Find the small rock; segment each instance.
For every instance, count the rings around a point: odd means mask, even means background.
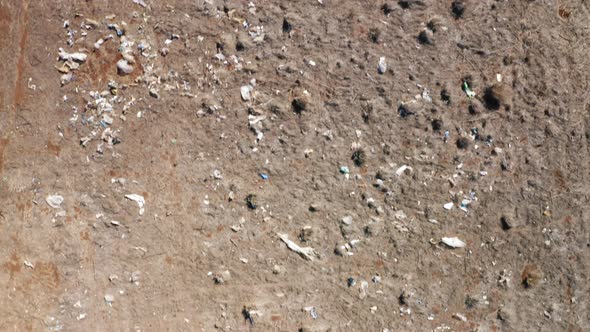
[[[274,265],[272,270],[273,274],[277,275],[283,273],[285,269],[283,266],[278,265]]]
[[[307,110],[307,104],[304,100],[297,98],[296,98],[291,103],[293,111],[298,114],[301,114],[302,112]]]
[[[318,212],[320,209],[320,205],[316,203],[312,203],[309,207],[309,211],[312,212]]]
[[[469,147],[470,143],[468,139],[464,137],[461,137],[457,139],[456,144],[457,148],[462,149],[466,149]]]
[[[282,31],[285,33],[290,33],[293,29],[293,27],[291,23],[285,18],[284,18],[282,26]]]
[[[352,225],[353,220],[352,217],[353,216],[346,216],[341,219],[341,222],[346,225]]]
[[[462,17],[464,13],[465,9],[465,6],[463,1],[461,0],[454,0],[451,6],[451,10],[454,15],[457,19]]]
[[[509,230],[514,227],[513,217],[512,217],[508,215],[502,215],[500,219],[502,229],[505,230]]]
[[[441,131],[441,130],[443,126],[443,121],[439,119],[434,119],[436,120],[432,120],[431,124],[433,131],[437,131],[437,132]]]
[[[433,33],[431,30],[427,29],[421,31],[418,36],[417,39],[421,44],[428,45],[433,45]]]

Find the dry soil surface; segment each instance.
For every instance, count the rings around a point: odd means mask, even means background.
[[[222,1],[218,0],[58,0],[52,1],[0,0],[0,288],[0,331],[590,331],[590,176],[589,31],[590,0],[403,0],[399,1],[299,0]]]

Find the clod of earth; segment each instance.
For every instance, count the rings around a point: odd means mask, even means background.
[[[465,11],[465,6],[463,1],[461,0],[455,0],[451,5],[451,10],[453,14],[457,19],[462,17]]]

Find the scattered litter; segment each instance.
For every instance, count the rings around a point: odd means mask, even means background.
[[[451,210],[453,208],[454,204],[453,202],[448,202],[450,203],[447,203],[443,205],[444,209],[449,210]]]
[[[259,173],[259,175],[263,180],[267,180],[269,177],[267,174],[263,173]]]
[[[24,264],[25,266],[30,268],[33,269],[35,268],[33,264],[30,261],[26,260],[25,259]]]
[[[467,318],[462,314],[458,313],[454,313],[452,317],[458,320],[465,322],[467,322]]]
[[[253,86],[248,84],[249,85],[246,85],[242,86],[240,90],[242,99],[245,101],[247,101],[251,100],[251,95],[253,90]]]
[[[380,57],[378,65],[378,73],[380,74],[384,74],[387,70],[386,58],[384,57]]]
[[[311,261],[314,259],[314,256],[318,256],[317,252],[312,248],[310,247],[301,247],[292,241],[287,238],[289,237],[285,234],[277,233],[277,234],[282,241],[286,244],[289,249],[297,253],[304,258]]]
[[[134,67],[129,64],[128,60],[122,59],[117,62],[117,66],[118,72],[120,75],[127,75],[132,73],[134,69]]]
[[[404,165],[397,169],[396,174],[397,176],[401,176],[407,170],[412,171],[414,170],[410,167],[406,165]]]
[[[63,48],[59,48],[58,53],[60,60],[65,61],[85,62],[87,58],[87,55],[83,53],[78,52],[74,53],[69,53],[63,50]]]
[[[111,305],[113,301],[114,303],[114,296],[111,294],[106,294],[104,297],[105,302],[110,305]]]
[[[347,283],[348,287],[352,287],[356,285],[356,280],[354,278],[350,277],[347,279]]]
[[[317,312],[315,307],[313,306],[308,306],[310,307],[305,307],[304,310],[310,313],[311,316],[314,320],[318,318]]]
[[[145,8],[147,6],[145,2],[142,0],[133,0],[134,3],[140,5],[140,6]]]
[[[98,40],[94,45],[95,50],[98,50],[101,46],[105,42],[114,38],[113,35],[109,35],[105,37]]]
[[[349,168],[346,166],[341,166],[339,170],[341,172],[339,173],[345,174],[349,174],[350,172]]]
[[[353,220],[352,217],[353,216],[346,216],[341,219],[342,224],[348,225],[352,225]]]
[[[470,89],[470,88],[467,82],[464,82],[463,85],[463,89],[469,98],[472,98],[476,96],[476,93]]]
[[[368,291],[368,287],[369,285],[367,281],[363,280],[361,283],[359,290],[359,298],[362,299],[366,298]]]
[[[143,215],[144,211],[145,200],[143,196],[136,194],[129,194],[124,196],[126,197],[126,198],[133,201],[137,202],[137,203],[139,207],[139,215]]]
[[[448,246],[452,248],[462,248],[466,246],[466,244],[462,241],[456,237],[443,237],[442,240],[443,243]]]
[[[49,206],[56,209],[61,207],[62,202],[63,204],[64,199],[62,196],[58,195],[51,195],[46,197],[46,201]]]

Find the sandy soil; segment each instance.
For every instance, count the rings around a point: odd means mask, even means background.
[[[0,331],[590,331],[590,209],[589,32],[590,1],[580,0],[469,0],[459,3],[448,0],[356,1],[349,0],[239,1],[194,0],[142,1],[59,0],[53,1],[0,0],[0,175]],[[127,75],[116,68],[119,63],[133,68]],[[142,209],[134,199],[146,201]]]

